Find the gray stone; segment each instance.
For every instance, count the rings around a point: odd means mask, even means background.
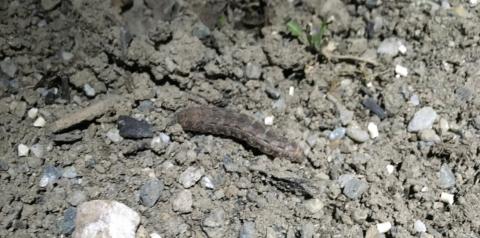
[[[318,140],[318,136],[315,134],[311,135],[307,138],[307,143],[310,147],[314,147],[316,144]]]
[[[140,199],[143,205],[147,207],[153,207],[156,203],[158,200],[164,188],[164,187],[163,183],[159,180],[157,179],[153,179],[148,181],[140,188]]]
[[[381,42],[377,49],[377,53],[385,55],[392,57],[394,57],[399,54],[400,41],[396,38],[387,38]]]
[[[441,142],[441,139],[436,133],[433,129],[427,129],[419,132],[419,137],[422,141],[426,142],[439,143]]]
[[[62,174],[61,170],[51,165],[47,165],[44,169],[44,170],[40,179],[40,184],[39,182],[40,187],[45,187],[49,185],[52,185],[57,182],[57,181],[60,177]]]
[[[261,74],[261,66],[255,63],[248,62],[245,68],[245,75],[247,79],[253,79],[255,80],[260,78]]]
[[[302,225],[301,234],[301,238],[312,238],[314,237],[315,229],[314,225],[310,222],[308,222]]]
[[[244,222],[240,230],[240,234],[239,237],[242,238],[255,238],[256,236],[255,222]]]
[[[44,10],[48,11],[53,9],[62,1],[60,0],[41,0],[41,5]]]
[[[269,86],[265,88],[265,91],[270,98],[275,99],[279,99],[281,95],[281,92],[277,89],[273,87],[272,87]]]
[[[138,107],[137,108],[139,111],[144,112],[149,112],[153,109],[154,105],[152,101],[150,100],[144,100],[140,102]]]
[[[345,137],[346,131],[346,129],[342,127],[338,127],[340,128],[336,128],[328,135],[329,140],[339,140]]]
[[[211,211],[209,215],[207,216],[203,222],[203,226],[206,227],[220,227],[224,225],[225,223],[225,213],[224,209],[220,208],[215,208],[215,209]]]
[[[1,159],[0,160],[0,171],[7,171],[9,169],[9,165],[8,164],[5,160]]]
[[[9,57],[8,57],[1,61],[0,64],[0,69],[7,75],[11,78],[14,78],[17,71],[17,67],[14,61]]]
[[[366,142],[370,138],[368,132],[362,129],[355,125],[352,124],[348,126],[346,132],[349,137],[353,140],[360,143]]]
[[[440,187],[445,189],[448,188],[454,187],[456,183],[456,179],[454,174],[451,169],[447,164],[443,164],[441,167],[440,171],[438,173],[438,183]]]
[[[73,166],[68,166],[63,169],[63,172],[62,177],[67,178],[76,178],[78,175],[75,167]]]
[[[201,183],[203,187],[210,189],[215,189],[215,184],[210,176],[205,176],[201,179]]]
[[[422,130],[431,129],[435,120],[436,120],[437,116],[437,114],[433,108],[429,107],[423,107],[423,108],[416,112],[413,117],[409,123],[407,130],[410,132],[417,132]]]
[[[172,202],[172,206],[173,210],[182,213],[188,213],[192,211],[193,200],[192,193],[188,190],[182,190],[175,196]]]
[[[357,178],[354,175],[348,174],[339,177],[338,181],[343,188],[343,192],[348,198],[352,199],[356,199],[360,197],[368,188],[368,183]]]
[[[322,210],[324,206],[324,204],[320,199],[316,198],[312,199],[310,199],[305,201],[304,204],[305,208],[313,214],[314,214]]]
[[[204,171],[203,167],[188,167],[184,172],[180,174],[178,181],[180,183],[181,183],[184,188],[189,188],[196,184],[197,180],[198,182],[204,174],[205,171]]]
[[[86,201],[87,200],[87,196],[85,192],[80,190],[76,190],[74,191],[68,195],[67,200],[67,202],[73,206],[77,206],[82,203]]]
[[[43,158],[45,150],[44,145],[38,143],[33,145],[30,148],[31,151],[35,157],[39,158]]]
[[[77,212],[77,209],[74,207],[68,207],[64,212],[63,221],[62,221],[60,229],[62,234],[69,235],[74,231],[75,227],[75,220]]]
[[[137,228],[140,221],[140,215],[136,212],[122,203],[116,201],[104,200],[92,200],[94,201],[89,201],[82,204],[77,208],[77,212],[75,220],[75,230],[72,237],[77,238],[88,238],[92,237],[113,238],[135,238]]]
[[[194,24],[192,31],[192,35],[198,38],[199,39],[204,39],[211,35],[211,31],[210,30],[206,25],[201,22],[198,22]]]
[[[346,125],[350,123],[352,121],[354,113],[351,111],[347,109],[343,106],[339,106],[338,109],[340,116],[340,120],[342,124],[342,125]]]

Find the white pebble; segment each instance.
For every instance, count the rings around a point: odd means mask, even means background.
[[[122,141],[124,139],[120,136],[119,131],[119,130],[115,128],[113,128],[109,130],[106,134],[107,138],[111,140],[112,142],[117,143]]]
[[[406,47],[403,43],[399,42],[399,46],[398,49],[401,54],[405,54],[407,52],[407,48]]]
[[[265,116],[264,123],[266,125],[273,125],[274,116],[267,116],[266,118]]]
[[[369,122],[367,128],[371,138],[375,138],[379,136],[379,133],[378,128],[376,124],[372,122]]]
[[[475,7],[478,3],[478,0],[469,0],[470,5],[471,7]]]
[[[33,154],[34,155],[38,158],[42,158],[44,154],[45,150],[44,146],[41,144],[37,143],[37,144],[32,145],[30,149]]]
[[[408,125],[407,130],[410,132],[416,132],[427,129],[431,129],[433,124],[437,117],[437,114],[433,108],[429,107],[423,107],[423,108],[416,112],[413,117],[410,121]]]
[[[414,224],[414,228],[416,232],[421,233],[427,232],[426,231],[426,227],[424,223],[420,220],[416,220]]]
[[[454,195],[449,193],[443,192],[441,194],[440,200],[443,202],[445,202],[451,205],[453,204],[454,200]]]
[[[448,121],[444,118],[440,118],[439,123],[440,129],[442,134],[443,134],[447,133],[450,128],[449,125]]]
[[[33,124],[34,127],[44,127],[46,123],[45,119],[41,116],[39,116],[35,121]]]
[[[408,69],[405,67],[400,65],[396,65],[395,69],[395,73],[400,76],[405,77],[408,75]]]
[[[395,168],[393,165],[387,165],[386,168],[388,174],[392,174],[394,172]]]
[[[389,231],[392,227],[391,223],[389,222],[383,222],[385,223],[380,223],[376,225],[377,227],[378,232],[381,233],[385,233]]]
[[[87,84],[84,85],[83,89],[86,96],[90,97],[94,97],[96,95],[96,91],[95,90],[91,85],[87,83]]]
[[[30,150],[28,146],[24,144],[19,144],[18,147],[18,156],[23,157],[28,155],[29,154],[29,150]]]
[[[292,96],[294,95],[294,88],[295,87],[291,86],[289,88],[289,95]]]
[[[150,235],[150,238],[162,238],[162,236],[157,233],[153,232],[155,233],[148,234]]]
[[[425,186],[426,187],[422,187],[421,192],[425,192],[429,191],[429,188]]]
[[[420,104],[420,101],[418,95],[414,94],[410,97],[409,102],[411,105],[416,106]]]
[[[28,117],[32,119],[35,119],[38,115],[38,109],[36,108],[31,108],[27,113]]]

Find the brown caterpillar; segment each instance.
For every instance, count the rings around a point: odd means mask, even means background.
[[[264,125],[253,118],[245,114],[235,112],[231,110],[205,106],[187,108],[177,112],[175,119],[182,127],[186,131],[219,135],[230,137],[240,140],[268,155],[279,157],[286,157],[296,162],[300,162],[304,157],[303,150],[295,143],[290,141],[283,137],[272,128],[265,127]]]

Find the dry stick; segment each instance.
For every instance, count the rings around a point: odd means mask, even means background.
[[[110,110],[121,98],[117,95],[111,95],[106,98],[91,105],[81,109],[71,114],[69,114],[53,122],[49,130],[54,133],[58,132],[71,127],[85,121],[89,121],[94,119],[104,114]]]
[[[326,51],[327,50],[322,50],[322,54],[328,59],[347,60],[356,61],[370,64],[376,66],[378,66],[378,64],[376,61],[368,59],[355,56],[351,55],[340,55],[332,54]]]

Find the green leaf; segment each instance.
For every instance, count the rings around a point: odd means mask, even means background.
[[[319,30],[311,36],[310,41],[311,46],[316,50],[319,51],[321,50],[321,47],[323,43],[323,37],[327,29],[327,24],[323,22],[322,23]]]
[[[302,28],[296,21],[292,20],[291,20],[287,23],[287,27],[290,33],[294,36],[298,38],[303,44],[307,45],[309,44],[308,37],[304,30]]]

